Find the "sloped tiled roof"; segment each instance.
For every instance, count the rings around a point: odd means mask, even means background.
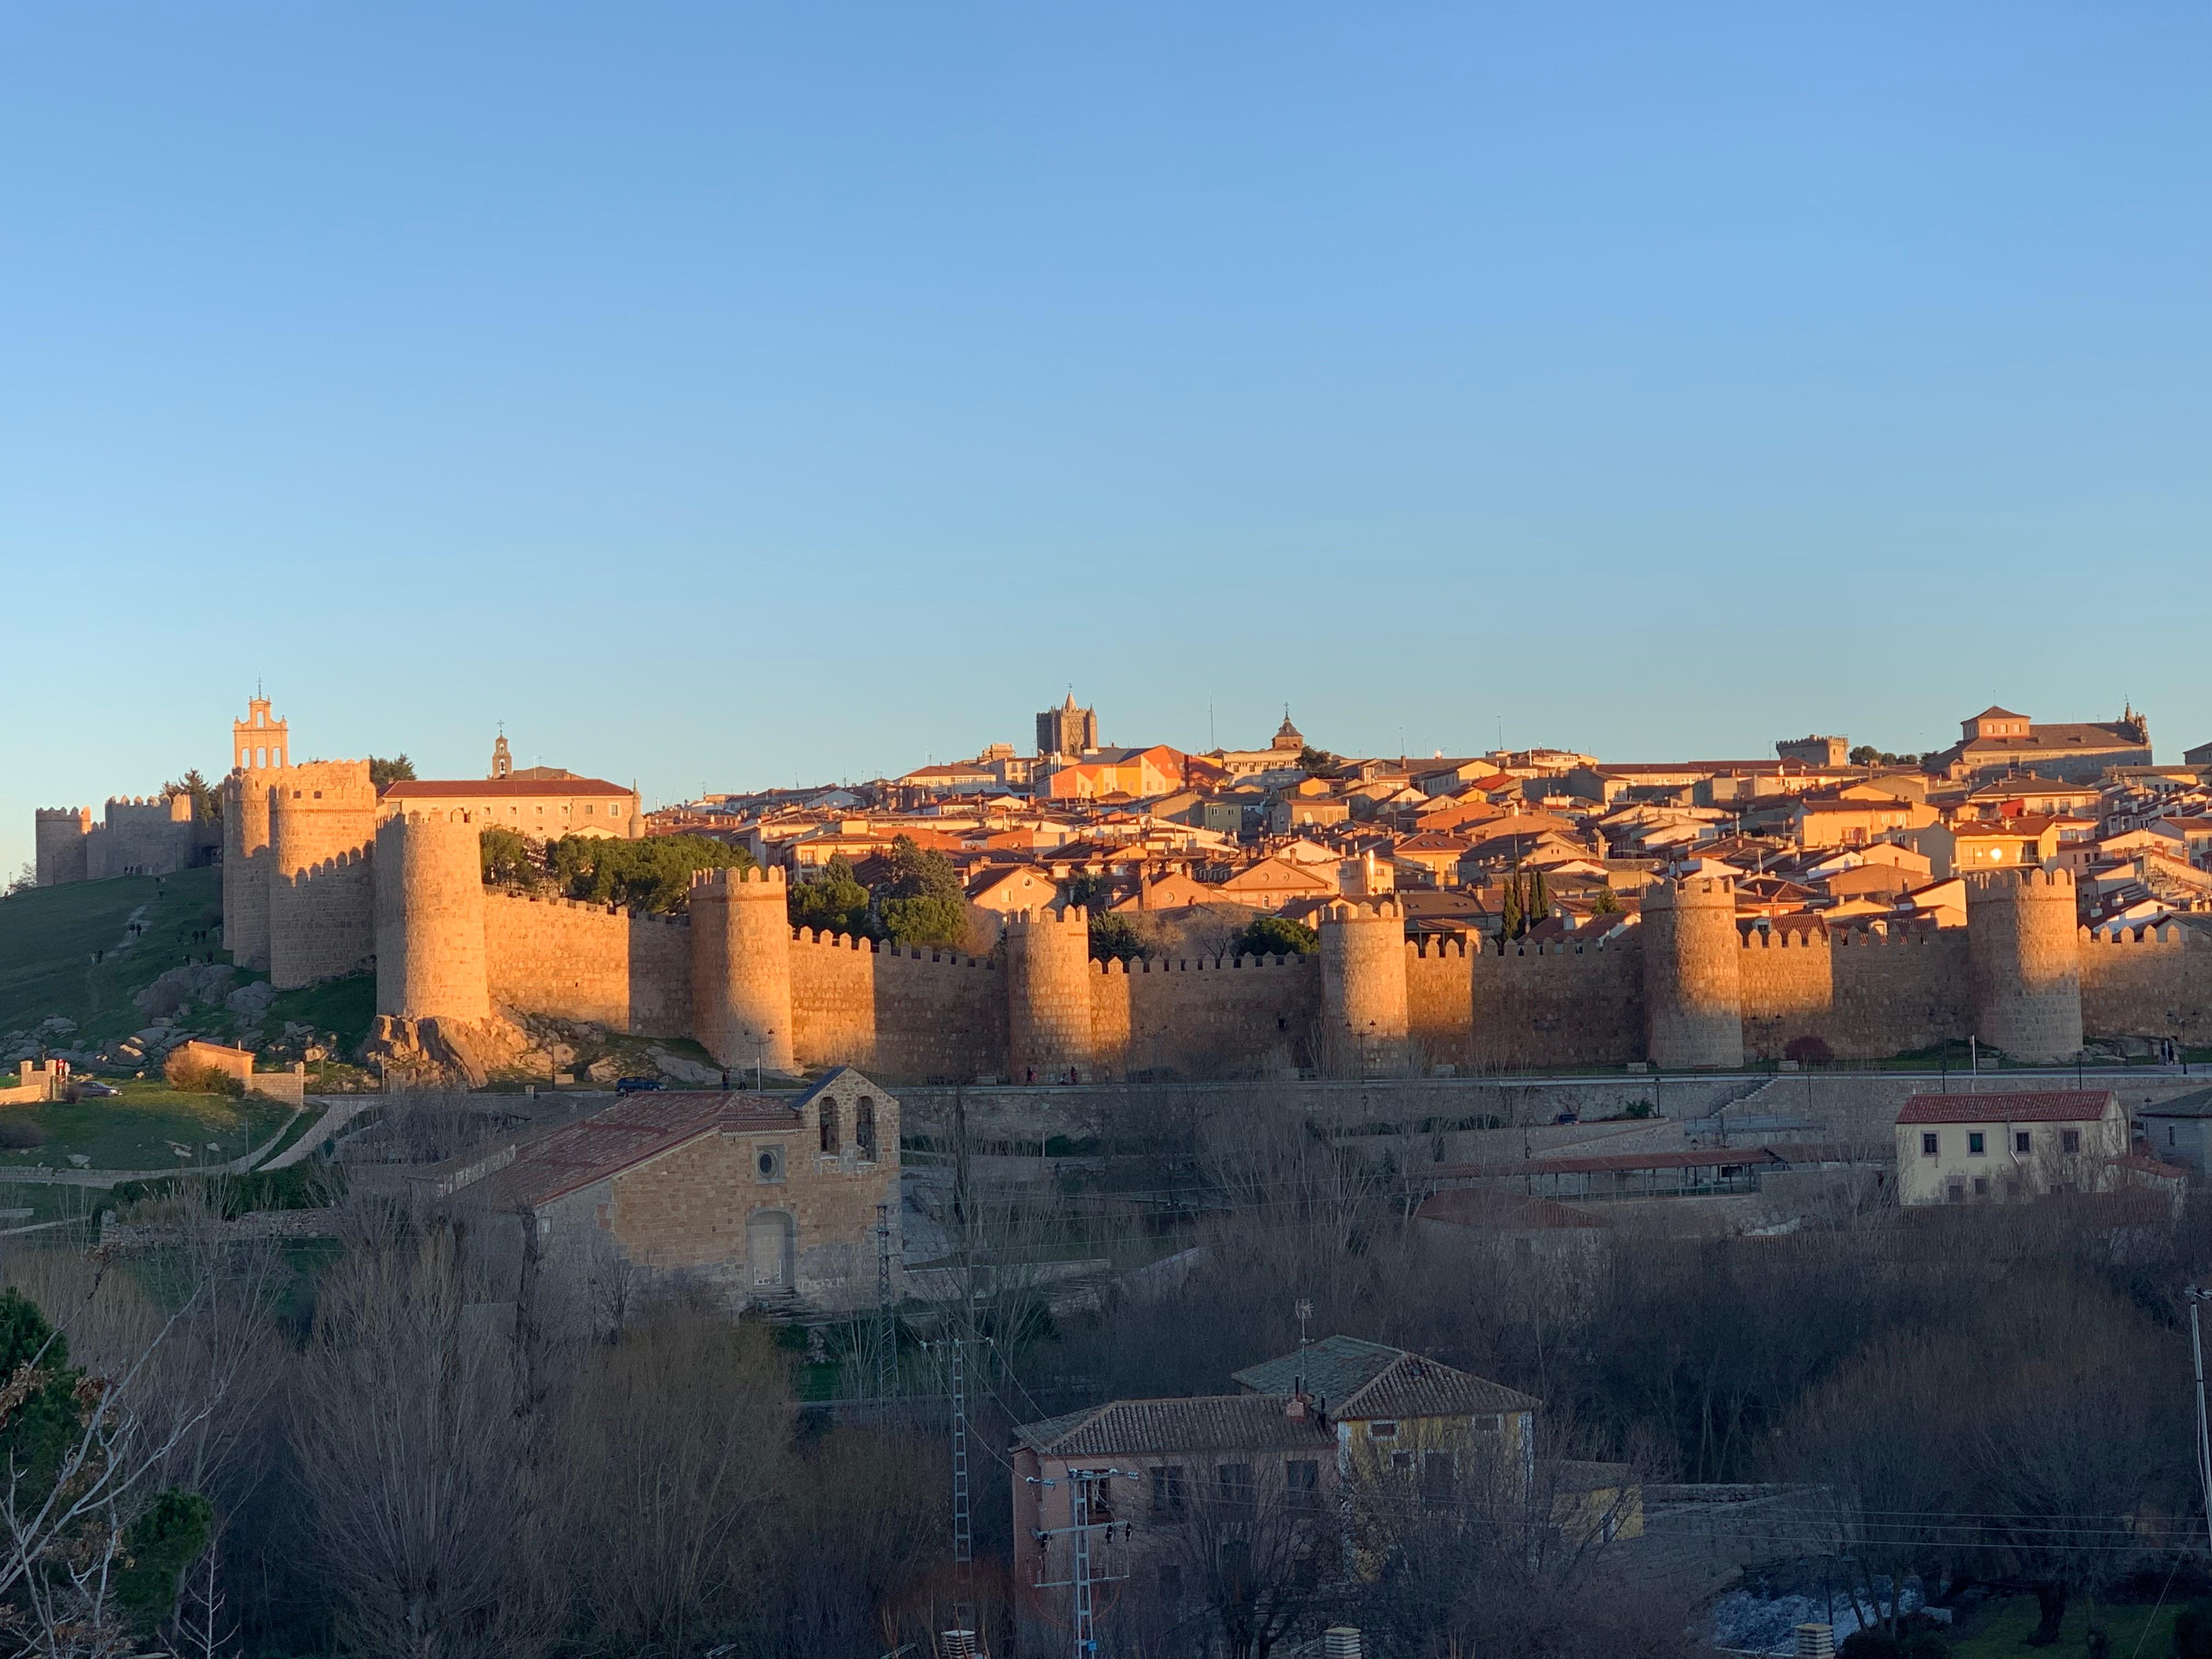
[[[1316,1414],[1297,1419],[1285,1414],[1288,1401],[1284,1395],[1244,1395],[1116,1401],[1015,1428],[1015,1437],[1040,1454],[1059,1456],[1088,1456],[1211,1450],[1286,1450],[1330,1445],[1334,1435]]]
[[[1235,1380],[1249,1389],[1275,1394],[1286,1392],[1303,1376],[1306,1391],[1320,1398],[1331,1418],[1375,1418],[1464,1415],[1538,1410],[1541,1402],[1504,1386],[1401,1349],[1340,1335],[1312,1344],[1304,1349],[1233,1374]]]
[[[598,1113],[520,1145],[512,1161],[477,1180],[458,1186],[454,1194],[469,1205],[501,1211],[542,1204],[624,1171],[706,1133],[731,1131],[793,1129],[802,1121],[798,1109],[781,1097],[687,1091],[645,1093],[629,1097]],[[488,1154],[478,1150],[436,1167],[430,1174],[484,1164]]]
[[[1962,1095],[1925,1094],[1911,1097],[1895,1120],[1899,1125],[2024,1121],[2094,1121],[2103,1117],[2117,1099],[2112,1091],[2066,1091]]]

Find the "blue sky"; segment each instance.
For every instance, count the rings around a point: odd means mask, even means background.
[[[1899,749],[1936,744],[1993,699],[2050,720],[2148,709],[2161,758],[2212,737],[2202,643],[2211,619],[2211,15],[2197,5],[869,7],[82,3],[0,12],[0,605],[9,617],[0,865],[28,859],[30,809],[147,791],[191,763],[211,773],[258,676],[293,721],[301,757],[409,751],[429,774],[478,775],[502,719],[521,757],[641,782],[649,795],[887,771],[1012,740],[1072,682],[1116,741],[1261,741],[1286,700],[1310,737],[1346,752],[1560,743],[1621,757],[1751,753],[1814,727]]]

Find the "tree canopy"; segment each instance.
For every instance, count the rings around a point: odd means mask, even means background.
[[[1233,946],[1234,954],[1250,957],[1310,954],[1318,948],[1318,935],[1315,929],[1282,916],[1265,915],[1256,918],[1239,934]]]
[[[696,872],[720,868],[751,869],[757,862],[747,850],[709,837],[692,836],[653,836],[638,841],[571,834],[550,842],[546,848],[547,866],[566,896],[587,902],[619,903],[630,908],[669,915],[686,909],[690,878]]]
[[[368,762],[371,784],[380,791],[396,781],[411,781],[416,780],[416,771],[410,757],[404,753],[392,757],[370,757]]]
[[[939,853],[924,850],[908,836],[900,835],[884,856],[889,873],[874,889],[875,907],[884,938],[896,944],[955,945],[965,942],[968,932],[967,905],[963,886],[948,859]]]
[[[1150,947],[1132,921],[1125,915],[1103,911],[1091,916],[1089,923],[1089,953],[1093,959],[1100,961],[1117,960],[1127,961],[1150,956]]]
[[[831,935],[872,936],[873,930],[872,896],[858,879],[851,864],[842,857],[834,857],[815,879],[793,883],[788,890],[787,904],[791,925]]]
[[[191,799],[193,818],[197,821],[219,821],[223,814],[221,792],[208,782],[198,769],[187,769],[181,778],[164,784],[161,793],[166,798],[178,794],[187,795]]]

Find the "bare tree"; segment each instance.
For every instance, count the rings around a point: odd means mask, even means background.
[[[558,1427],[567,1572],[580,1616],[602,1643],[622,1653],[692,1653],[709,1634],[726,1638],[740,1626],[750,1600],[747,1586],[772,1554],[767,1519],[784,1497],[793,1416],[782,1364],[762,1327],[733,1324],[702,1307],[665,1304],[652,1310],[617,1342],[592,1351]]]
[[[529,1567],[540,1546],[533,1423],[520,1415],[511,1308],[476,1299],[462,1228],[434,1223],[359,1241],[327,1280],[291,1413],[291,1436],[313,1532],[312,1541],[343,1638],[368,1652],[423,1659],[530,1652],[544,1632],[542,1608]]]

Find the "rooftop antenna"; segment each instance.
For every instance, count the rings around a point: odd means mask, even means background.
[[[1310,1340],[1306,1326],[1313,1312],[1313,1305],[1310,1299],[1299,1298],[1294,1304],[1294,1314],[1299,1322],[1300,1329],[1299,1345],[1302,1351],[1310,1345]]]

